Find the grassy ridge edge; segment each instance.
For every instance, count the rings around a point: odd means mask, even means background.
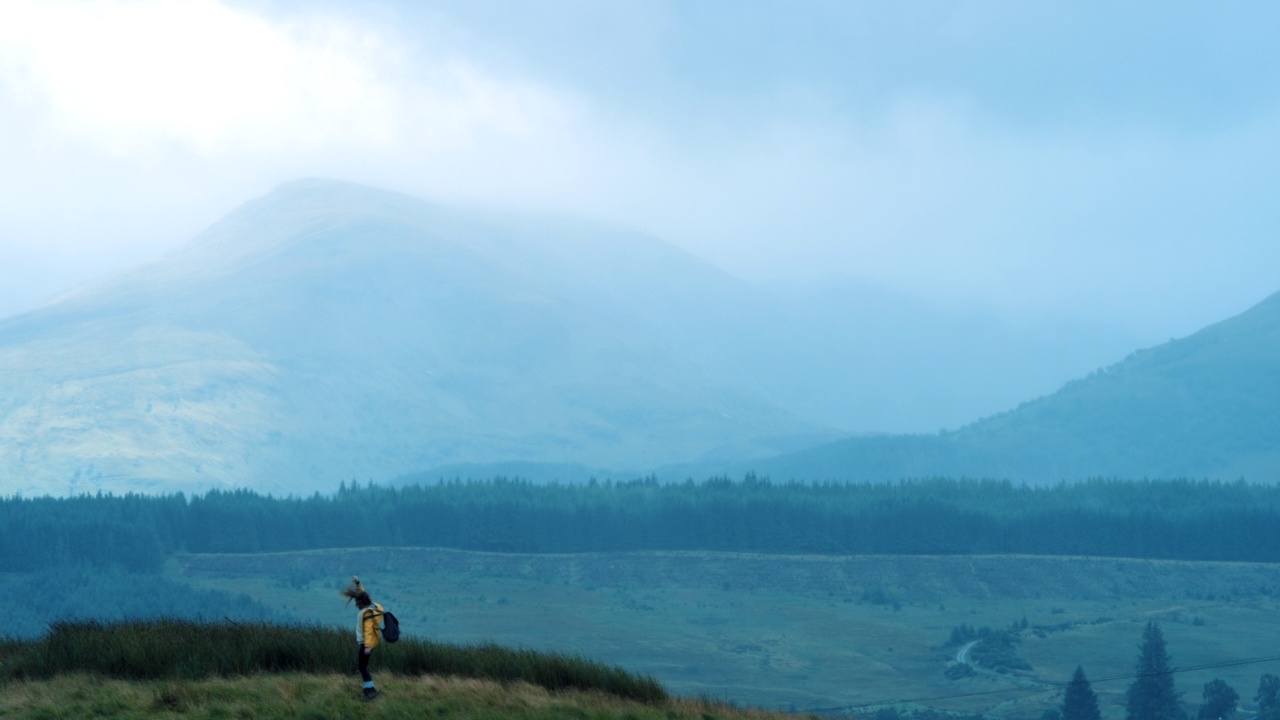
[[[46,680],[64,675],[81,674],[135,681],[192,680],[246,676],[265,673],[354,674],[356,646],[348,630],[315,626],[160,619],[106,623],[87,621],[53,623],[45,636],[31,641],[0,640],[0,680]],[[400,643],[380,645],[371,668],[376,672],[408,676],[443,676],[535,685],[553,693],[565,691],[596,692],[654,705],[670,701],[666,690],[652,677],[633,673],[581,657],[507,648],[492,644],[463,646],[405,637]]]
[[[636,702],[597,692],[568,691],[555,693],[524,683],[509,683],[441,676],[410,677],[387,674],[378,680],[383,693],[373,704],[359,701],[358,683],[351,675],[283,673],[195,680],[132,681],[77,674],[37,680],[0,679],[0,718],[51,720],[66,718],[110,717],[119,720],[225,720],[229,718],[270,718],[274,720],[400,720],[407,718],[447,717],[456,720],[613,720],[795,720],[795,716],[775,712],[741,709],[703,700],[678,698],[658,705]]]

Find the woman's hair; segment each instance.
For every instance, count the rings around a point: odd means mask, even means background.
[[[362,589],[357,588],[354,584],[350,584],[339,593],[346,598],[348,603],[354,601],[358,608],[363,608],[373,604],[367,592]]]

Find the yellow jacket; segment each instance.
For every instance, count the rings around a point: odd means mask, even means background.
[[[380,643],[380,634],[379,630],[380,620],[384,612],[383,606],[373,602],[370,606],[358,610],[357,617],[357,639],[364,647],[372,649]],[[363,590],[362,585],[356,585],[357,589]]]
[[[374,648],[380,643],[380,633],[379,629],[380,619],[384,611],[380,604],[374,603],[370,606],[359,610],[358,615],[357,637],[363,646],[367,648]]]

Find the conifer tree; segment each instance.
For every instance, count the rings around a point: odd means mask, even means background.
[[[1061,714],[1063,720],[1101,720],[1097,697],[1086,677],[1082,667],[1078,666],[1070,682],[1065,691]]]
[[[1173,677],[1162,631],[1155,622],[1149,622],[1144,631],[1138,660],[1135,670],[1136,678],[1126,692],[1127,706],[1126,720],[1185,720],[1186,716],[1181,704],[1181,694],[1175,690]]]

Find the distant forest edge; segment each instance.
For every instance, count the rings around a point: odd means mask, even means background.
[[[1038,488],[997,481],[935,479],[889,484],[778,484],[751,475],[742,480],[716,479],[665,485],[654,480],[580,485],[541,485],[518,480],[456,481],[398,487],[344,484],[332,495],[278,498],[247,491],[212,491],[200,496],[88,495],[68,498],[0,499],[0,573],[44,573],[61,567],[151,574],[175,553],[259,553],[368,546],[431,547],[510,553],[564,553],[644,551],[713,551],[776,554],[1029,554],[1280,563],[1280,486],[1200,481],[1095,481]]]

